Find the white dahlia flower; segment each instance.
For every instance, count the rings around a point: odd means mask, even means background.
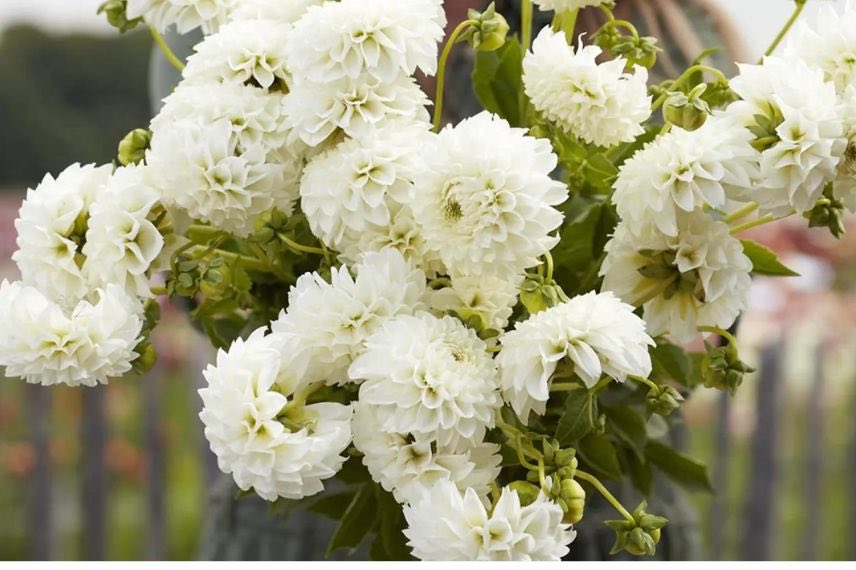
[[[84,258],[81,246],[85,241],[90,208],[101,193],[110,178],[112,169],[110,165],[101,166],[72,164],[55,178],[47,174],[35,189],[29,189],[15,222],[18,250],[11,256],[20,270],[23,282],[36,287],[51,299],[68,308],[73,307],[91,291],[84,270]]]
[[[287,92],[292,82],[287,65],[287,54],[286,45],[291,29],[289,25],[267,20],[241,20],[224,25],[218,33],[208,36],[194,47],[196,53],[189,57],[183,73],[185,80],[192,82],[203,82],[218,81],[250,85],[263,90]]]
[[[357,275],[353,277],[347,267],[333,268],[330,284],[316,273],[301,275],[289,293],[288,307],[271,326],[273,331],[299,336],[311,354],[312,369],[309,373],[313,378],[331,383],[342,383],[348,380],[347,370],[354,358],[363,352],[366,339],[380,327],[385,320],[401,314],[409,314],[422,307],[426,291],[426,277],[422,271],[413,267],[397,250],[389,249],[379,252],[366,253],[355,268]]]
[[[532,51],[526,54],[523,64],[523,76],[524,88],[535,108],[564,130],[589,143],[607,147],[631,141],[644,132],[642,125],[651,115],[651,99],[647,91],[647,69],[635,66],[633,73],[625,72],[626,61],[621,57],[598,64],[596,58],[603,52],[598,46],[579,46],[576,50],[568,44],[563,32],[555,32],[548,26],[543,29],[533,42]]]
[[[193,29],[201,27],[204,33],[208,34],[217,30],[219,26],[226,22],[231,11],[241,0],[128,0],[126,10],[128,19],[143,18],[145,22],[161,32],[165,32],[170,26],[175,26],[179,34],[185,34]]]
[[[429,303],[433,312],[445,313],[454,312],[464,320],[474,317],[478,319],[483,328],[501,331],[507,326],[519,296],[519,287],[523,279],[522,275],[509,278],[502,278],[491,275],[485,275],[480,277],[468,276],[452,277],[450,286],[432,291]]]
[[[628,304],[645,307],[643,317],[652,336],[668,334],[680,342],[687,342],[696,337],[698,326],[714,326],[727,329],[746,306],[751,280],[752,263],[744,254],[741,242],[729,234],[729,226],[698,211],[678,218],[678,236],[668,236],[658,231],[653,224],[631,229],[625,222],[620,223],[606,246],[607,255],[602,265],[603,289],[612,291]]]
[[[282,24],[292,24],[302,17],[309,7],[323,4],[326,0],[240,0],[230,13],[231,20],[268,20]]]
[[[593,6],[599,6],[609,2],[612,0],[532,0],[541,10],[547,11],[552,10],[559,12],[571,12],[583,8]]]
[[[450,481],[440,481],[403,509],[408,526],[404,531],[414,556],[422,560],[499,561],[560,561],[569,551],[568,545],[577,537],[570,524],[562,524],[563,510],[541,493],[533,503],[523,507],[517,492],[506,487],[492,510],[471,488],[462,494]]]
[[[455,445],[461,441],[481,441],[488,428],[494,426],[494,414],[501,405],[496,365],[487,350],[486,344],[458,320],[448,316],[441,318],[422,312],[414,316],[401,315],[383,322],[375,333],[365,341],[365,351],[355,359],[349,370],[351,380],[364,382],[360,388],[360,402],[376,406],[382,430],[391,433],[411,433],[418,439],[436,439],[440,445]]]
[[[783,216],[795,211],[801,213],[811,209],[819,198],[825,185],[834,178],[839,161],[846,148],[846,140],[834,84],[825,81],[822,69],[809,67],[805,62],[766,57],[762,65],[739,65],[740,73],[731,82],[732,89],[744,99],[731,104],[725,111],[747,127],[756,126],[758,114],[772,120],[776,130],[765,137],[771,139],[760,156],[760,185],[751,192],[746,192],[743,199],[758,201],[762,212]]]
[[[0,332],[0,366],[5,366],[6,376],[24,378],[30,383],[46,385],[93,386],[106,383],[109,377],[120,377],[130,370],[133,362],[139,356],[135,349],[141,340],[143,321],[141,304],[118,286],[111,285],[97,291],[98,302],[92,303],[84,299],[68,310],[43,295],[37,288],[18,282],[10,283],[4,280],[0,288],[0,321],[4,324]]]
[[[341,455],[351,442],[351,407],[333,403],[303,404],[299,393],[306,388],[305,376],[308,363],[299,347],[300,339],[274,333],[266,336],[263,328],[255,331],[245,340],[237,339],[228,350],[218,352],[216,365],[210,365],[203,373],[209,385],[198,391],[204,403],[200,417],[205,426],[205,434],[223,472],[231,473],[237,485],[243,490],[253,489],[262,498],[273,501],[280,497],[298,499],[322,492],[323,482],[338,472],[346,458]]]
[[[622,302],[609,291],[597,294],[593,292],[578,296],[558,305],[535,314],[525,321],[516,323],[514,330],[505,333],[500,339],[502,348],[497,358],[502,383],[503,397],[526,422],[532,409],[539,415],[544,414],[552,378],[560,362],[565,362],[587,387],[592,388],[604,374],[622,383],[628,375],[649,376],[652,367],[648,349],[654,342],[645,331],[645,323],[633,313],[633,307]]]
[[[295,168],[288,155],[276,162],[271,161],[272,153],[267,152],[263,145],[244,146],[235,134],[235,126],[227,117],[210,123],[189,119],[182,120],[155,131],[146,158],[147,163],[155,174],[153,178],[166,203],[178,205],[194,218],[203,220],[220,229],[242,236],[249,234],[258,215],[276,206],[287,214],[291,213],[297,198],[297,188],[287,182],[295,176]]]
[[[757,178],[757,151],[749,144],[753,134],[727,117],[713,117],[697,130],[689,131],[676,127],[646,145],[623,164],[614,186],[613,200],[622,219],[628,221],[628,227],[653,222],[661,232],[671,236],[676,236],[678,211],[691,212],[707,205],[724,209],[729,195],[735,197],[746,193]]]
[[[146,167],[128,166],[117,169],[109,179],[97,201],[91,206],[86,241],[81,251],[86,258],[84,266],[90,283],[103,284],[114,283],[124,288],[129,294],[141,297],[151,297],[148,279],[150,269],[164,248],[164,238],[149,218],[159,201],[159,196],[147,180]]]
[[[430,121],[426,106],[430,101],[413,78],[401,75],[389,81],[385,81],[365,76],[354,79],[346,78],[331,82],[319,83],[307,81],[298,82],[284,99],[284,110],[287,126],[294,129],[301,139],[310,146],[318,146],[333,135],[338,134],[359,139],[388,120]]]
[[[357,403],[353,420],[354,446],[364,454],[363,462],[374,479],[395,496],[396,500],[402,503],[418,498],[423,490],[442,480],[452,481],[461,491],[472,487],[481,497],[488,493],[490,484],[499,475],[501,458],[498,444],[486,443],[462,442],[455,446],[443,445],[431,440],[417,439],[410,433],[390,433],[383,430],[379,416],[380,410],[371,405]]]
[[[301,206],[315,235],[329,247],[337,251],[351,253],[365,233],[387,233],[397,213],[403,209],[408,211],[419,153],[430,138],[430,125],[426,123],[400,124],[394,122],[371,131],[359,139],[348,139],[312,159],[306,167],[300,184]]]
[[[504,120],[486,111],[461,121],[456,127],[446,127],[423,152],[423,170],[416,178],[412,207],[431,249],[436,250],[452,275],[481,275],[490,274],[506,277],[517,275],[538,263],[538,257],[550,250],[560,239],[550,234],[561,225],[564,216],[554,207],[567,199],[567,188],[549,176],[558,163],[548,140],[529,137],[524,129],[513,128]]]
[[[441,1],[437,0],[342,0],[311,7],[296,24],[289,40],[289,61],[296,75],[317,83],[325,83],[347,77],[354,80],[364,73],[384,82],[389,82],[402,75],[409,76],[418,68],[430,75],[436,71],[438,42],[443,38],[446,20]]]
[[[840,9],[836,9],[835,3],[831,2],[818,4],[817,17],[814,26],[805,20],[800,21],[792,32],[782,55],[787,59],[799,59],[814,67],[818,67],[823,70],[826,79],[834,83],[839,94],[843,94],[847,87],[856,83],[856,1],[848,0]]]

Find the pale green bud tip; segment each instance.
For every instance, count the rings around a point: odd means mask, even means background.
[[[119,144],[118,149],[118,159],[119,163],[125,166],[132,164],[138,164],[144,160],[146,151],[150,145],[152,133],[145,129],[135,129],[126,135]]]
[[[127,16],[127,0],[107,0],[99,7],[97,13],[105,15],[109,24],[118,29],[120,33],[124,33],[134,28],[142,21],[141,18],[137,18],[129,20]]]
[[[462,36],[461,41],[468,41],[476,50],[486,52],[495,51],[504,45],[509,30],[509,26],[504,16],[496,11],[494,3],[491,3],[483,13],[470,9],[467,18],[476,22]]]
[[[672,93],[663,104],[663,114],[665,119],[672,124],[689,131],[696,130],[704,124],[711,111],[707,102],[701,98],[707,88],[707,84],[699,84],[688,94],[678,92]]]

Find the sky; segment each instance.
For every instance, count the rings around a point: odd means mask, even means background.
[[[103,0],[0,0],[0,31],[9,24],[20,22],[30,22],[53,31],[77,31],[81,30],[104,33],[112,33],[111,29],[105,22],[103,18],[96,15],[97,8]],[[793,7],[792,0],[716,0],[744,30],[747,45],[753,58],[760,55],[788,17]],[[811,18],[811,14],[819,5],[830,2],[842,5],[845,0],[813,0],[807,4],[804,17]]]

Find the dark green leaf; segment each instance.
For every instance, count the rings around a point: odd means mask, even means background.
[[[799,276],[799,274],[781,263],[774,252],[759,243],[749,240],[741,240],[745,255],[749,258],[753,265],[753,273],[760,275],[775,276]]]
[[[653,473],[650,464],[639,458],[633,453],[626,452],[623,456],[627,463],[626,470],[630,477],[632,484],[642,493],[647,496],[651,494],[653,486]]]
[[[689,385],[688,381],[692,371],[690,360],[685,350],[679,346],[670,343],[658,338],[658,344],[650,349],[650,353],[652,361],[652,376],[662,381],[673,381],[683,385]]]
[[[334,520],[340,520],[344,515],[346,510],[353,500],[357,491],[352,489],[344,492],[332,494],[324,494],[307,508],[308,511],[323,515]]]
[[[334,551],[340,548],[356,549],[368,533],[374,529],[378,522],[378,512],[376,508],[374,485],[368,483],[361,485],[345,511],[327,549],[327,556],[331,555]]]
[[[513,126],[522,126],[521,112],[523,108],[521,97],[523,97],[522,72],[523,48],[517,39],[509,38],[500,49],[490,52],[477,51],[472,78],[474,92],[485,109],[495,113],[506,119]]]
[[[629,446],[630,450],[634,452],[641,461],[644,457],[644,451],[647,440],[646,429],[646,422],[638,413],[628,406],[624,406],[616,408],[610,408],[602,406],[601,411],[607,416],[607,429],[614,433],[618,438]]]
[[[580,389],[568,392],[565,402],[565,409],[558,422],[555,437],[563,444],[571,444],[588,434],[593,427],[591,423],[592,403],[590,392],[582,387]]]
[[[392,561],[412,560],[411,549],[407,545],[407,539],[403,533],[406,523],[401,507],[395,500],[391,493],[387,492],[380,486],[376,484],[377,506],[380,522],[376,537],[371,546],[370,555],[373,560]]]
[[[707,467],[702,463],[676,451],[667,445],[657,442],[650,442],[646,448],[646,456],[651,463],[671,479],[690,490],[696,491],[700,490],[707,491],[713,490],[707,471]]]
[[[608,479],[619,479],[621,476],[621,469],[615,447],[606,437],[590,434],[578,442],[577,452],[587,465],[591,467]]]

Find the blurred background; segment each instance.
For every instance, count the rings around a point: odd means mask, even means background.
[[[774,248],[802,277],[786,279],[755,279],[750,309],[740,325],[741,354],[758,369],[733,397],[700,390],[683,406],[691,454],[709,464],[717,494],[693,494],[706,559],[856,559],[856,366],[856,224],[850,218],[848,234],[836,241],[823,230],[808,231],[801,219],[765,227],[751,236]],[[39,388],[14,379],[0,381],[0,559],[197,559],[210,489],[218,473],[198,421],[201,370],[214,354],[205,341],[188,325],[183,314],[166,306],[155,340],[161,360],[145,378],[125,378],[98,389]],[[94,14],[101,0],[1,0],[0,5],[0,278],[17,278],[10,257],[15,248],[14,220],[26,189],[35,186],[47,171],[55,175],[71,162],[110,162],[119,139],[129,130],[148,124],[151,41],[145,30],[121,36]],[[723,46],[723,61],[755,61],[789,14],[793,4],[786,0],[618,0],[619,8],[671,48],[659,64],[662,74],[708,47]],[[477,1],[446,0],[453,18]],[[806,18],[823,1],[810,0]],[[465,90],[465,73],[451,88]]]

